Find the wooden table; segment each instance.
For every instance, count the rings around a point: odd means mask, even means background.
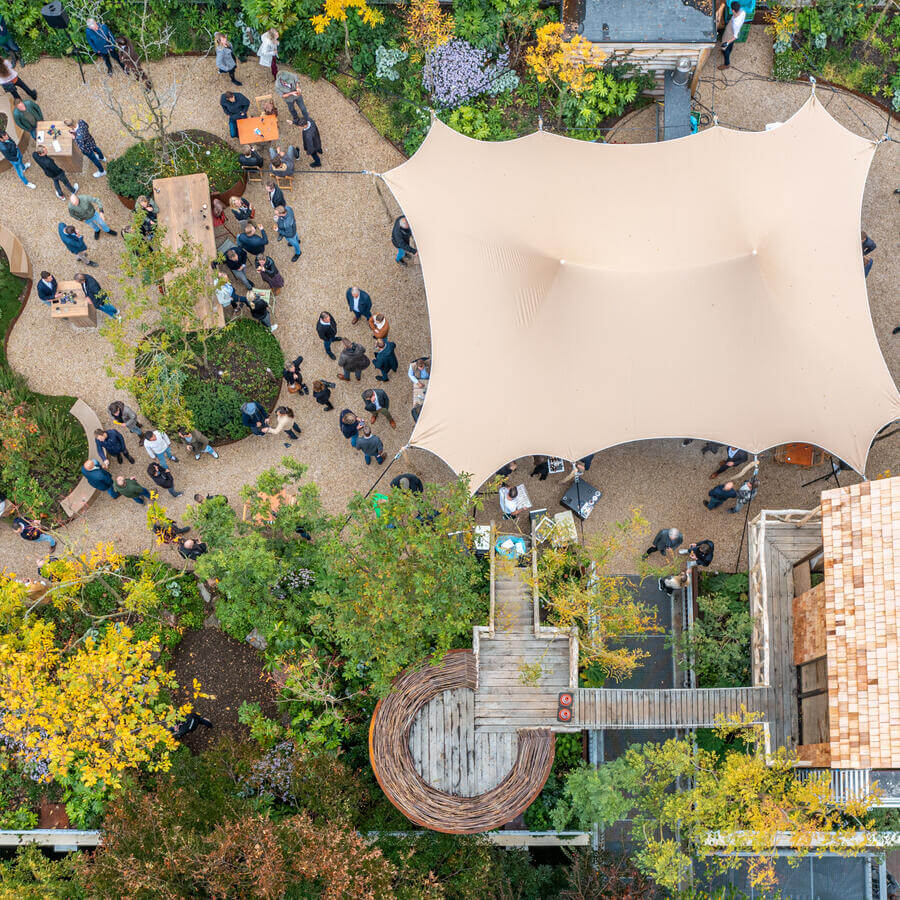
[[[263,116],[246,118],[237,120],[238,141],[242,144],[251,144],[268,141],[274,141],[278,139],[279,135],[277,120],[277,116]],[[257,130],[262,133],[257,134]]]
[[[822,463],[825,459],[824,451],[809,444],[803,443],[790,443],[776,448],[774,455],[775,462],[794,465],[806,468]]]
[[[200,245],[204,258],[210,262],[216,258],[217,254],[212,218],[208,177],[204,173],[153,180],[154,198],[159,207],[159,220],[166,228],[164,245],[175,251],[182,246],[182,235],[186,233],[190,241]],[[223,327],[224,323],[224,311],[215,298],[211,279],[209,293],[198,297],[196,307],[197,315],[207,328]],[[177,273],[173,272],[164,279],[169,282]]]
[[[92,301],[84,293],[81,282],[73,281],[58,281],[57,296],[72,292],[75,296],[75,300],[64,303],[51,301],[51,318],[65,320],[78,327],[96,327],[97,321],[97,311]]]
[[[83,157],[63,121],[48,121],[38,121],[36,146],[46,146],[48,156],[52,157],[61,168],[68,172],[81,173],[83,166]],[[59,144],[61,150],[55,151],[53,144],[53,139],[46,135],[46,131],[51,126],[55,126],[60,131],[60,135],[55,139]]]

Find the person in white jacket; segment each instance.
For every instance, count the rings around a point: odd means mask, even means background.
[[[178,458],[171,451],[171,442],[165,432],[159,430],[151,431],[148,430],[143,433],[143,445],[150,458],[156,460],[164,468],[168,469],[166,458],[174,462],[178,462]]]
[[[278,71],[277,60],[280,33],[274,28],[269,30],[262,35],[261,42],[257,52],[259,64],[264,67],[269,67],[274,81]]]

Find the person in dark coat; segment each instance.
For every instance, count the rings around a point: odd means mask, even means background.
[[[187,718],[174,729],[172,733],[176,740],[183,739],[200,725],[210,728],[213,728],[213,723],[209,720],[193,712],[188,714]]]
[[[334,405],[330,402],[331,392],[331,384],[320,380],[315,380],[312,385],[314,399],[319,404],[323,406],[323,411],[330,411],[334,409]]]
[[[375,341],[376,354],[373,361],[373,366],[383,374],[374,377],[381,382],[389,382],[389,372],[396,372],[398,369],[398,363],[395,352],[396,343],[383,339],[379,339]]]
[[[108,411],[114,422],[119,425],[123,425],[132,433],[142,439],[145,428],[140,422],[136,412],[130,407],[120,400],[115,400],[108,405]]]
[[[79,186],[77,181],[73,187],[65,172],[48,153],[46,147],[40,145],[32,155],[36,164],[53,183],[58,198],[65,199],[60,185],[65,184],[71,194],[77,192]]]
[[[655,536],[651,545],[647,549],[644,554],[644,558],[652,553],[659,552],[665,559],[669,551],[674,551],[683,541],[683,534],[675,528],[661,529]]]
[[[119,314],[117,309],[109,300],[109,295],[92,276],[82,273],[77,273],[74,280],[81,284],[84,295],[90,299],[95,308],[107,315],[114,318],[119,318]]]
[[[119,55],[118,48],[114,37],[108,26],[98,22],[93,18],[88,18],[86,22],[85,35],[88,45],[94,53],[103,58],[106,65],[107,75],[112,75],[112,69],[110,57],[114,58],[120,67],[125,71],[125,67]]]
[[[350,441],[351,446],[356,448],[359,432],[364,426],[364,422],[349,409],[345,409],[341,411],[339,422],[339,427],[343,436]]]
[[[402,490],[407,490],[413,493],[422,493],[424,489],[423,482],[415,475],[410,473],[406,473],[396,476],[390,483],[390,487]]]
[[[311,118],[306,118],[300,122],[302,130],[302,142],[305,152],[312,158],[311,167],[321,167],[320,155],[323,151],[319,131],[315,121]]]
[[[367,320],[371,313],[371,298],[368,293],[355,286],[350,286],[346,292],[346,300],[351,313],[354,315],[353,324],[356,324],[361,318]]]
[[[123,70],[141,83],[146,91],[152,90],[152,83],[141,63],[140,56],[131,40],[123,35],[117,35],[115,40]]]
[[[280,207],[286,207],[286,201],[283,193],[273,180],[266,183],[266,189],[271,204],[274,210]]]
[[[193,538],[178,538],[175,542],[176,548],[180,556],[185,559],[195,561],[202,555],[209,551],[206,544]]]
[[[247,112],[250,108],[250,102],[243,94],[232,91],[226,91],[219,99],[219,104],[222,108],[222,112],[228,117],[228,130],[233,138],[237,138],[237,125],[238,119],[247,119]]]
[[[242,423],[245,427],[249,428],[254,435],[260,436],[264,435],[263,428],[269,424],[269,418],[262,404],[255,401],[249,401],[241,406],[241,417]]]
[[[316,326],[317,335],[322,340],[326,354],[332,359],[336,359],[335,355],[331,350],[331,346],[334,341],[342,340],[337,333],[337,327],[333,316],[327,311],[322,311],[318,319]]]
[[[0,15],[0,55],[7,56],[14,65],[22,61],[20,48],[9,29],[8,25],[3,15]]]
[[[247,252],[241,246],[230,249],[226,252],[224,260],[226,266],[243,285],[248,289],[252,289],[255,285],[249,279],[246,273],[247,265]]]
[[[98,263],[87,258],[87,248],[82,234],[72,225],[68,225],[62,221],[58,225],[58,233],[61,240],[68,251],[76,256],[79,261],[91,267],[96,267]]]
[[[40,273],[40,278],[37,282],[36,288],[39,299],[44,303],[49,305],[58,292],[58,283],[51,273],[45,270]]]
[[[260,254],[255,257],[256,269],[262,279],[275,294],[284,286],[284,279],[277,267],[272,258],[264,254]]]
[[[238,234],[236,243],[249,254],[255,257],[263,252],[269,241],[264,228],[249,223],[245,225],[242,233]]]
[[[361,380],[361,374],[370,364],[364,347],[358,343],[352,342],[345,338],[341,338],[343,349],[337,363],[342,369],[342,373],[337,376],[341,380],[350,381],[350,372],[354,373],[357,381]]]
[[[372,434],[371,430],[368,426],[364,426],[359,433],[357,439],[356,448],[363,453],[365,459],[366,465],[370,465],[373,456],[379,465],[383,464],[385,456],[382,440],[377,436]]]
[[[0,130],[0,153],[10,164],[23,184],[30,189],[35,189],[36,185],[27,178],[25,172],[32,164],[24,162],[20,149],[16,143],[7,132]],[[0,66],[2,66],[2,60],[0,60]]]
[[[687,549],[679,551],[681,553],[687,553],[692,561],[694,561],[700,566],[707,567],[712,563],[714,555],[714,544],[711,540],[705,539],[701,541],[692,543]]]
[[[729,446],[726,451],[726,457],[714,472],[710,475],[710,479],[715,478],[726,471],[730,468],[734,468],[747,462],[749,457],[747,452],[737,447]]]
[[[115,499],[119,497],[112,477],[105,467],[106,463],[102,463],[98,460],[88,458],[82,466],[81,473],[86,480],[94,489],[107,492],[111,497]]]
[[[734,487],[734,483],[730,481],[722,485],[717,485],[708,492],[709,499],[703,501],[703,505],[710,510],[714,510],[728,500],[737,497],[737,493]]]
[[[95,166],[97,170],[92,177],[99,178],[106,174],[104,166],[105,156],[96,143],[85,120],[64,119],[64,123],[68,129],[75,144],[79,149]]]
[[[283,377],[289,393],[297,393],[308,394],[308,389],[304,383],[300,368],[304,357],[300,355],[287,364],[283,370]]]
[[[153,461],[148,465],[147,472],[156,485],[167,490],[171,496],[176,497],[181,496],[182,492],[174,490],[174,479],[171,470],[160,465],[158,461]]]
[[[115,429],[105,429],[99,428],[94,431],[95,442],[101,461],[105,461],[111,456],[115,457],[119,464],[123,464],[123,455],[131,463],[136,462],[128,450],[122,433]]]
[[[411,246],[412,233],[407,220],[404,216],[400,216],[395,221],[392,230],[392,243],[397,249],[396,262],[403,265],[407,265],[405,257],[408,254],[415,255],[418,251]]]
[[[381,389],[369,389],[363,392],[362,396],[366,410],[371,413],[371,423],[375,423],[379,415],[383,415],[385,417],[392,428],[396,428],[396,423],[389,410],[389,398],[385,391]]]
[[[264,158],[255,148],[250,145],[242,145],[242,152],[238,158],[240,165],[244,168],[261,168],[264,164]]]

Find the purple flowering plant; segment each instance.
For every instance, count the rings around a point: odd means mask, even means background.
[[[434,105],[441,109],[453,109],[484,93],[496,93],[510,87],[509,50],[505,51],[494,59],[488,50],[475,47],[464,40],[452,39],[438,47],[427,56],[422,77],[424,87],[430,94]]]

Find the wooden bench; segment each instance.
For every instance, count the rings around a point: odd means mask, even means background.
[[[0,245],[7,257],[11,273],[23,278],[32,279],[33,275],[31,263],[22,243],[16,234],[0,223]]]
[[[84,511],[94,499],[98,492],[82,477],[71,493],[61,500],[61,506],[65,513],[71,518]],[[94,444],[94,431],[102,426],[99,419],[95,412],[82,400],[78,398],[69,411],[83,426],[88,444],[88,456]]]

